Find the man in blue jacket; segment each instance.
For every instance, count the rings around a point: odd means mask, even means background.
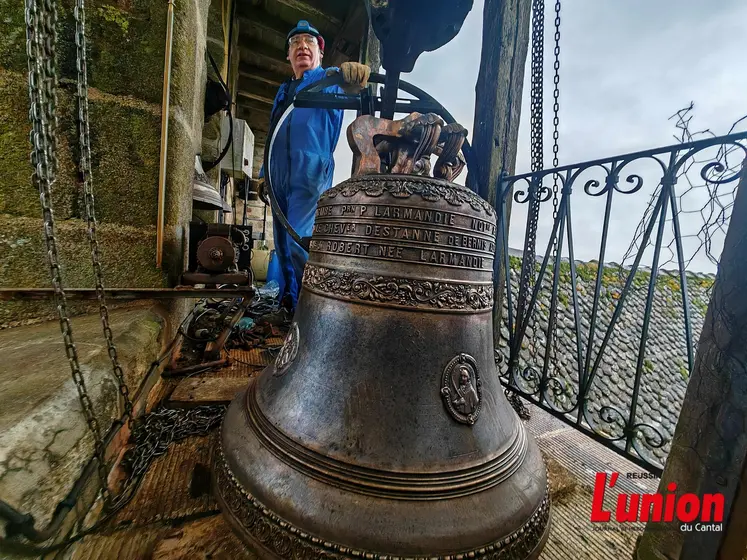
[[[333,155],[341,132],[343,117],[342,109],[294,109],[277,132],[272,155],[272,174],[273,188],[278,204],[289,222],[301,237],[311,236],[317,203],[321,194],[332,186],[335,165]],[[304,19],[287,35],[287,54],[294,76],[281,85],[274,101],[271,122],[279,119],[295,91],[303,89],[335,72],[342,73],[344,87],[335,86],[322,90],[329,93],[356,92],[366,86],[371,72],[367,66],[351,62],[342,63],[340,68],[322,69],[321,64],[324,52],[324,40],[320,33]],[[268,275],[268,281],[275,280],[281,287],[280,299],[292,310],[296,308],[307,254],[288,234],[276,217],[273,221],[277,263],[272,263]],[[259,176],[264,177],[264,167]]]

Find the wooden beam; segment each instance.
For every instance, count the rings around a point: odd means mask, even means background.
[[[239,109],[243,109],[252,111],[257,112],[265,112],[268,116],[268,120],[271,110],[271,105],[269,105],[265,102],[258,101],[250,98],[243,98],[239,104],[238,102]]]
[[[238,95],[245,98],[264,103],[268,106],[268,111],[272,107],[274,99],[270,99],[269,97],[265,97],[264,95],[255,93],[250,91],[239,90]]]
[[[327,49],[330,64],[337,66],[342,62],[358,57],[360,48],[361,40],[365,35],[365,29],[368,20],[365,5],[361,2],[355,2],[351,4],[344,22],[340,30],[335,38]],[[347,42],[354,42],[358,48],[356,54],[352,55],[344,51],[341,47]]]
[[[320,24],[320,20],[327,22],[331,27],[340,28],[343,22],[338,18],[335,17],[303,0],[275,0],[276,3],[281,4],[287,7],[304,13],[309,20],[315,20]],[[312,22],[310,22],[318,28],[320,27]]]
[[[279,36],[284,41],[288,33],[293,26],[282,19],[272,15],[263,10],[241,3],[237,4],[238,17],[242,32],[248,27],[256,27]]]
[[[254,111],[247,109],[240,108],[237,115],[240,120],[244,120],[255,135],[259,131],[267,133],[269,129],[269,124],[270,116],[269,112],[258,111]]]
[[[267,102],[271,104],[274,102],[275,95],[277,94],[278,88],[262,82],[243,77],[239,77],[238,84],[238,89],[239,93],[251,98]]]
[[[240,63],[239,68],[239,76],[245,78],[252,79],[258,81],[277,87],[281,85],[286,80],[288,76],[279,74],[275,72],[247,63]]]
[[[275,63],[280,63],[284,65],[288,65],[287,54],[283,51],[259,42],[243,34],[242,33],[240,38],[241,44],[240,50],[242,59],[244,59],[245,55],[252,54],[265,58]]]
[[[476,86],[476,102],[472,144],[475,152],[476,168],[469,170],[468,185],[475,187],[481,196],[491,204],[495,205],[500,173],[512,174],[515,165],[524,73],[529,43],[531,0],[485,0],[483,16],[483,38],[480,69]],[[500,343],[500,332],[502,324],[502,296],[507,272],[500,266],[498,276],[493,313],[494,327],[494,342],[496,346]],[[503,253],[499,250],[496,257],[503,264]]]

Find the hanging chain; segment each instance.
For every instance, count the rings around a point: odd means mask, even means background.
[[[532,47],[531,70],[530,116],[531,168],[535,173],[543,169],[543,88],[544,66],[544,0],[532,0]],[[520,329],[525,320],[531,298],[531,290],[535,280],[536,237],[540,206],[539,199],[541,184],[534,185],[530,184],[528,218],[524,247],[517,305],[517,320]],[[505,391],[509,401],[520,417],[528,419],[529,412],[516,394]],[[520,353],[520,347],[515,351]]]
[[[530,108],[531,168],[534,173],[543,169],[543,88],[544,66],[544,0],[533,0],[532,13],[532,48],[531,71],[531,104]]]
[[[34,171],[31,179],[39,192],[43,221],[43,229],[52,284],[66,353],[87,424],[94,438],[94,452],[98,462],[98,470],[105,499],[109,499],[105,453],[101,432],[81,371],[68,313],[60,269],[51,194],[57,171],[56,146],[56,90],[57,80],[55,64],[56,19],[57,15],[55,0],[25,0],[25,13],[27,29],[27,46],[30,111],[29,115],[32,126],[30,137],[32,146],[31,161]]]
[[[113,342],[113,334],[110,327],[108,310],[105,299],[103,275],[100,259],[94,199],[92,175],[89,119],[85,23],[85,0],[77,0],[74,12],[76,23],[77,68],[77,92],[79,127],[80,159],[80,171],[83,177],[87,227],[100,314],[108,352],[124,405],[125,414],[130,424],[132,420],[132,405],[123,370],[119,362],[117,350]]]
[[[544,0],[533,0],[532,13],[532,44],[531,77],[530,131],[531,153],[531,166],[532,172],[542,171],[543,165],[543,105],[544,25]],[[540,209],[539,192],[541,185],[537,185],[537,190],[532,189],[530,184],[530,198],[528,214],[528,224],[525,242],[519,305],[525,311],[530,298],[530,288],[534,282],[534,265],[536,250],[536,235]]]
[[[554,57],[554,85],[553,96],[554,100],[553,107],[553,168],[557,168],[559,164],[559,87],[560,51],[560,22],[561,0],[556,0],[555,8],[556,18],[555,16]],[[553,190],[553,218],[557,219],[558,203],[558,176],[554,173]]]
[[[531,162],[532,172],[541,171],[543,166],[543,94],[544,0],[533,0],[532,11],[532,49],[531,72],[531,112],[530,116]],[[517,320],[524,321],[531,295],[531,288],[534,283],[535,272],[536,236],[540,208],[539,197],[541,185],[530,185],[529,191],[530,195],[527,230],[524,245],[524,249],[518,300]]]
[[[554,75],[553,80],[554,84],[553,97],[553,168],[557,168],[559,164],[559,82],[560,56],[560,22],[561,0],[556,0],[555,7],[555,19],[554,26],[555,30],[554,41]],[[553,173],[553,224],[558,220],[558,192],[559,190],[557,173]],[[557,308],[556,313],[552,320],[552,333],[553,341],[552,356],[553,372],[557,363]],[[562,256],[558,251],[560,236],[564,234],[559,229],[556,238],[555,236],[553,250],[555,264]]]

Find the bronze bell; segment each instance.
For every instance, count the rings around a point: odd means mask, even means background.
[[[442,178],[397,173],[355,175],[321,195],[303,285],[291,329],[274,365],[267,367],[230,406],[225,418],[214,470],[214,483],[222,511],[245,544],[262,559],[523,559],[539,557],[549,530],[550,505],[546,472],[539,450],[505,397],[496,371],[492,341],[493,269],[496,235],[495,209],[471,191]],[[437,133],[432,147],[407,164],[411,174],[421,158],[440,151],[441,177],[460,166],[448,139]],[[379,156],[354,149],[359,170]],[[370,130],[360,118],[352,132]],[[395,155],[389,171],[406,160]]]

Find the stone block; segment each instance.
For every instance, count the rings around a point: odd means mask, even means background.
[[[201,130],[204,119],[204,104],[205,86],[207,77],[205,52],[206,40],[207,15],[209,0],[186,0],[175,13],[173,48],[171,96],[171,105],[180,108],[187,123],[193,131]],[[199,149],[199,143],[194,146],[196,154]]]
[[[27,68],[26,43],[25,4],[16,0],[0,0],[0,68],[11,69],[21,72],[25,72]]]
[[[83,416],[77,391],[73,382],[57,323],[53,322],[0,332],[0,352],[4,356],[0,368],[0,383],[3,387],[0,401],[3,414],[0,420],[0,495],[15,508],[33,514],[39,527],[48,523],[57,505],[70,490],[93,453],[93,438]],[[152,362],[161,351],[161,335],[165,321],[157,307],[142,304],[111,312],[110,321],[119,356],[131,394],[140,386]],[[106,432],[123,411],[97,314],[71,320],[83,377],[102,431]]]
[[[264,204],[265,203],[249,201],[246,210],[246,215],[248,220],[263,220],[265,216],[265,208],[267,217],[271,218],[272,213],[270,208],[266,208]],[[237,223],[242,221],[244,214],[244,204],[242,200],[238,200],[236,204]]]
[[[112,96],[91,89],[89,97],[90,137],[92,153],[92,170],[97,220],[135,226],[153,226],[157,221],[157,192],[160,146],[160,109],[156,106],[128,98]],[[31,177],[28,111],[28,96],[25,75],[0,70],[0,121],[7,124],[0,133],[0,213],[32,217],[41,216],[38,195],[31,183]],[[57,218],[86,218],[78,174],[79,144],[77,129],[77,103],[70,88],[61,86],[58,90],[58,177],[53,189],[53,207]]]
[[[173,283],[183,271],[183,254],[185,245],[184,228],[192,218],[192,187],[194,176],[195,156],[197,152],[195,146],[199,141],[199,132],[195,133],[186,120],[183,113],[178,107],[174,109],[170,122],[168,144],[165,212],[166,224],[166,242],[164,248],[164,265]]]
[[[231,9],[230,2],[224,4],[223,2],[211,2],[208,13],[207,26],[207,36],[211,38],[222,40],[224,39],[224,20],[227,27],[228,18],[228,14],[224,14],[223,5],[229,10]],[[234,26],[234,34],[238,33],[236,26]],[[216,62],[221,63],[216,58]]]
[[[101,223],[97,229],[105,287],[165,287],[164,274],[155,268],[155,231],[154,227],[141,229],[118,225]],[[0,287],[7,288],[17,287],[22,288],[47,287],[51,285],[44,244],[41,220],[0,214]],[[57,221],[56,234],[64,287],[93,288],[95,284],[85,223],[81,220]],[[14,326],[20,323],[56,317],[56,310],[50,301],[33,302],[9,301],[0,303],[0,327]],[[70,306],[82,313],[92,308],[91,303]]]
[[[89,0],[86,4],[86,31],[88,47],[88,74],[89,86],[114,94],[132,96],[155,103],[161,103],[166,29],[167,2],[154,2],[147,0],[129,0],[125,2],[115,2],[103,0]],[[13,0],[0,0],[0,67],[24,73],[27,69],[26,52],[26,33],[24,17],[24,3]],[[58,76],[70,79],[76,79],[76,65],[75,24],[73,12],[74,0],[62,0],[56,4],[58,9]]]
[[[92,168],[97,217],[101,221],[140,227],[155,225],[157,220],[157,203],[160,151],[160,108],[154,105],[91,91],[91,99],[89,104],[92,158]],[[77,217],[85,218],[84,209],[82,208]]]
[[[89,85],[111,94],[131,96],[154,103],[161,104],[167,15],[167,2],[153,2],[149,0],[130,0],[126,1],[88,0],[86,9]],[[59,33],[62,75],[74,79],[76,75],[76,49],[74,39],[75,23],[73,13],[74,0],[63,0],[60,4],[61,27]]]
[[[26,74],[0,69],[0,164],[0,213],[4,213],[33,217],[41,216],[41,209],[38,192],[33,186],[31,177],[33,171],[30,161],[31,145],[29,141],[31,126],[28,116],[29,100]],[[66,90],[58,88],[58,122],[59,129],[57,150],[59,166],[57,180],[53,188],[53,206],[56,216],[62,219],[73,217],[76,209],[79,188],[77,181],[77,165],[73,159],[69,134],[64,133],[71,125],[72,96]]]

